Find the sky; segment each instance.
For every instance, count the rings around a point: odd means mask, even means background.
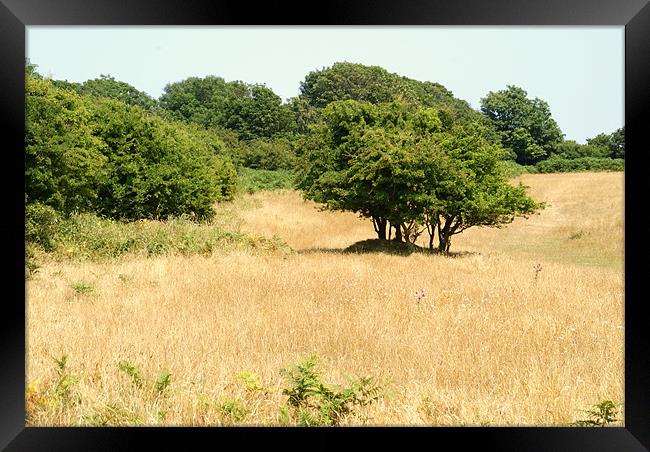
[[[516,85],[527,91],[529,98],[540,98],[548,103],[552,114],[567,139],[582,143],[600,133],[610,133],[624,125],[624,26],[539,27],[517,26],[502,27],[492,26],[317,26],[213,26],[207,27],[153,26],[141,27],[93,26],[28,26],[26,30],[26,57],[37,66],[39,73],[57,79],[81,82],[105,74],[128,83],[155,98],[159,97],[167,84],[195,76],[215,75],[230,81],[239,80],[249,83],[264,83],[284,100],[298,95],[300,84],[308,73],[342,61],[380,66],[391,72],[419,80],[440,83],[476,109],[480,109],[480,100],[492,91],[503,90],[509,85]]]

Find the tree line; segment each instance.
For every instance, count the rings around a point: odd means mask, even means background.
[[[300,84],[300,95],[284,101],[265,85],[226,80],[217,76],[193,77],[167,85],[157,100],[126,83],[105,75],[82,83],[45,79],[29,61],[26,72],[26,205],[38,204],[64,213],[91,211],[107,217],[127,220],[188,215],[202,220],[213,216],[213,203],[233,198],[240,168],[293,171],[296,185],[307,198],[323,203],[327,208],[353,211],[371,220],[378,238],[412,242],[427,230],[430,246],[448,252],[452,236],[472,226],[499,226],[544,207],[526,195],[525,187],[510,185],[501,166],[509,160],[521,165],[559,165],[591,159],[597,169],[612,169],[607,162],[624,159],[624,129],[596,136],[585,145],[565,140],[545,101],[529,98],[523,89],[512,86],[485,96],[479,112],[438,83],[418,81],[389,72],[380,67],[341,62],[309,73]]]

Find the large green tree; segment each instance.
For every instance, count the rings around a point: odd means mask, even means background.
[[[191,121],[206,127],[218,127],[224,122],[224,105],[230,94],[230,88],[222,77],[208,76],[203,78],[195,77],[190,77],[182,81],[171,83],[165,86],[164,91],[159,100],[161,107],[170,112],[177,119]]]
[[[438,250],[442,252],[449,252],[452,236],[458,234],[471,227],[494,227],[499,228],[511,222],[518,216],[525,217],[543,208],[545,204],[534,201],[526,192],[527,187],[520,183],[515,186],[511,185],[504,173],[501,172],[499,164],[503,157],[504,150],[485,139],[485,128],[478,124],[456,126],[453,130],[437,137],[447,159],[447,164],[441,173],[437,173],[437,180],[428,187],[433,201],[426,209],[426,223],[431,233],[437,229],[439,243]]]
[[[334,63],[331,67],[310,72],[300,84],[301,95],[313,106],[322,108],[333,102],[343,100],[355,100],[367,102],[374,104],[388,102],[395,98],[401,87],[395,84],[397,78],[384,69],[378,66],[370,66],[344,62]]]
[[[625,159],[625,127],[623,127],[618,129],[610,135],[610,152],[611,150],[610,158],[618,158]]]
[[[414,113],[408,104],[401,102],[379,105],[351,100],[332,102],[323,110],[323,121],[312,128],[300,175],[299,185],[304,191],[307,198],[323,203],[331,209],[352,211],[372,220],[379,239],[387,239],[391,226],[400,240],[406,226],[421,216],[414,204],[415,200],[408,198],[415,192],[408,187],[421,182],[422,160],[408,150],[413,144],[442,127],[435,111],[425,110]]]
[[[467,102],[454,97],[453,93],[438,83],[416,80],[390,72],[380,66],[368,66],[360,64],[345,62],[337,62],[331,66],[310,72],[300,84],[300,98],[306,100],[311,107],[322,108],[332,102],[344,100],[354,100],[376,104],[391,102],[399,99],[423,107],[434,107],[438,110],[444,127],[450,125],[452,121],[482,121],[481,115],[470,107]]]
[[[258,138],[268,138],[295,130],[295,119],[288,105],[283,104],[281,98],[265,85],[244,83],[239,81],[227,82],[221,77],[209,76],[204,78],[192,77],[166,86],[160,100],[161,106],[172,114],[175,118],[195,122],[207,128],[224,128],[236,131],[243,140],[250,140]]]
[[[125,82],[117,80],[112,76],[108,75],[101,75],[99,78],[88,80],[82,84],[82,93],[102,97],[107,97],[119,100],[129,105],[136,105],[149,110],[156,108],[156,101],[150,96],[144,92],[137,89],[131,85]]]
[[[550,109],[547,103],[539,98],[529,99],[526,91],[519,87],[510,85],[504,90],[491,92],[481,100],[481,110],[489,119],[500,136],[502,145],[507,149],[511,150],[516,159],[517,163],[525,165],[535,164],[551,155],[563,139],[563,135],[558,125],[551,115]]]
[[[612,158],[624,158],[625,154],[625,136],[624,127],[623,127],[610,134],[601,133],[592,138],[587,139],[587,142],[590,146],[601,149],[601,153]]]
[[[497,227],[511,221],[516,215],[527,215],[542,207],[527,196],[523,186],[513,187],[499,171],[500,149],[485,138],[485,127],[478,124],[458,125],[444,131],[437,110],[430,108],[419,108],[407,102],[397,101],[381,104],[346,100],[332,102],[323,110],[323,120],[312,127],[300,172],[298,184],[307,198],[322,203],[329,209],[351,211],[371,220],[378,238],[413,242],[426,228],[430,233],[429,247],[434,248],[434,234],[439,236],[438,250],[445,252],[449,251],[452,236],[472,226]]]
[[[281,98],[269,88],[263,85],[250,85],[239,82],[234,83],[239,83],[234,95],[230,96],[224,104],[224,118],[221,125],[226,128],[237,131],[242,139],[247,141],[258,138],[271,138],[288,132],[292,132],[295,128],[295,119],[289,107],[283,104]]]
[[[136,105],[148,110],[154,110],[157,106],[157,101],[144,92],[137,89],[128,83],[117,80],[112,76],[108,75],[100,75],[100,78],[91,79],[81,83],[72,82],[61,80],[51,80],[54,86],[74,91],[82,95],[90,95],[100,97],[106,97],[119,100],[129,105]]]

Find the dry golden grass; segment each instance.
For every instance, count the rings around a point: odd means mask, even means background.
[[[348,375],[372,376],[388,386],[389,396],[344,418],[344,425],[563,425],[585,417],[582,411],[607,398],[622,404],[624,395],[623,254],[623,175],[619,173],[529,175],[522,178],[534,196],[552,204],[544,212],[500,230],[470,229],[455,239],[451,251],[470,252],[453,257],[432,255],[348,254],[340,251],[356,241],[373,237],[372,225],[352,214],[321,212],[294,192],[260,193],[238,201],[243,231],[284,238],[297,252],[287,255],[239,251],[212,257],[127,258],[108,263],[48,263],[27,286],[27,343],[28,425],[129,424],[162,425],[278,425],[278,409],[287,401],[281,390],[287,386],[278,371],[314,352],[319,355],[318,365],[326,382],[345,383]],[[74,376],[67,398],[54,394],[58,376],[54,359],[68,354],[67,372]],[[122,359],[139,368],[146,383],[140,389],[117,365]],[[171,384],[161,396],[151,386],[162,368],[171,371]],[[265,391],[247,389],[236,375],[254,371]],[[70,286],[82,280],[93,286],[92,293],[80,294]],[[247,412],[239,416],[223,404],[236,399]],[[426,295],[419,303],[414,293],[423,288]],[[543,265],[536,281],[533,265]]]
[[[522,254],[532,258],[555,260],[569,263],[605,266],[622,270],[624,255],[624,176],[621,172],[602,173],[529,174],[517,179],[529,187],[529,192],[535,199],[546,201],[550,206],[528,219],[519,218],[506,229],[478,228],[471,229],[456,237],[453,247],[471,251],[490,252],[495,251]]]

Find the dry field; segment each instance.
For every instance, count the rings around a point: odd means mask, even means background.
[[[386,397],[343,418],[343,425],[427,425],[558,426],[586,417],[582,411],[605,399],[624,403],[623,173],[584,173],[521,176],[534,198],[551,204],[545,211],[500,229],[471,229],[453,239],[453,257],[419,254],[405,256],[380,253],[352,254],[341,251],[356,241],[374,237],[371,223],[346,213],[322,212],[295,192],[257,193],[218,208],[238,213],[242,231],[285,239],[295,253],[237,251],[205,257],[124,258],[105,263],[46,263],[27,287],[27,425],[280,425],[279,408],[287,402],[280,370],[313,353],[319,354],[318,367],[327,383],[345,384],[347,376],[370,376],[386,386]],[[164,368],[171,374],[166,390],[159,394],[153,383]],[[120,361],[138,370],[142,383],[121,368]],[[67,354],[63,371],[55,362]],[[415,294],[424,289],[425,297],[418,301]],[[250,372],[247,387],[241,373]],[[77,282],[86,281],[91,288],[84,289]],[[536,278],[533,266],[543,267]]]

